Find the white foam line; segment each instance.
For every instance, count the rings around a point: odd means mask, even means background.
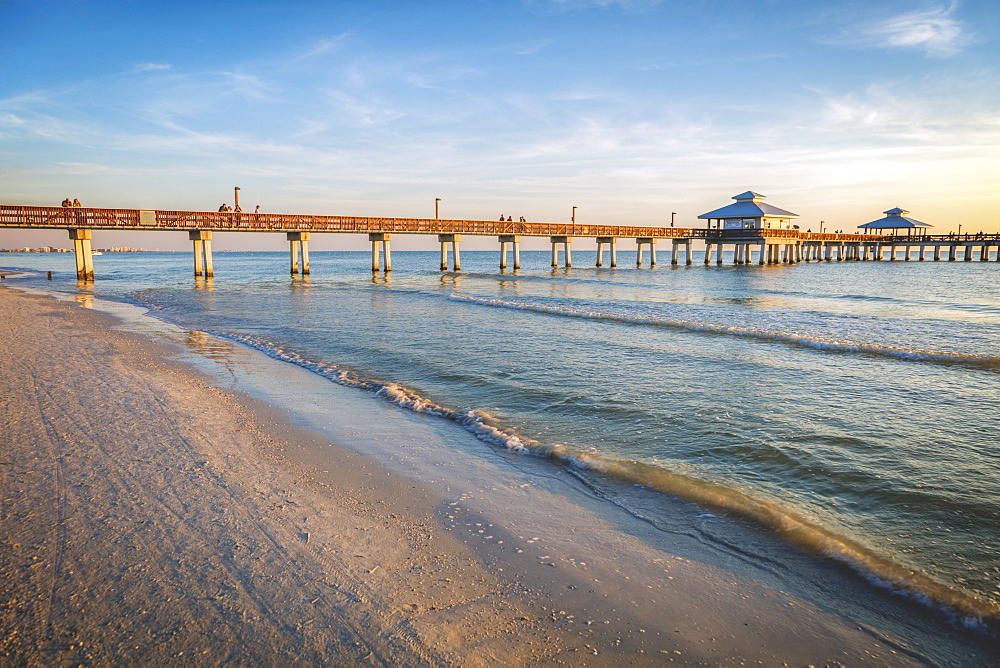
[[[678,320],[666,320],[620,316],[615,314],[510,302],[457,295],[451,295],[450,300],[489,307],[537,312],[551,315],[664,327],[774,341],[784,342],[825,351],[867,353],[915,361],[976,364],[990,366],[1000,366],[1000,358],[934,351],[925,351],[829,339],[824,339],[794,334]]]

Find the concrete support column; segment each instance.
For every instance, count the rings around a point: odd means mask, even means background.
[[[88,229],[69,229],[68,231],[70,240],[74,241],[75,263],[76,267],[77,279],[85,281],[94,281],[93,255],[91,244],[92,234],[92,230]]]
[[[956,261],[956,255],[957,249],[956,245],[953,244],[949,246],[948,261]]]
[[[706,241],[705,250],[705,255],[704,264],[709,265],[711,264],[713,249],[713,244]]]
[[[519,270],[520,266],[518,246],[520,239],[520,235],[499,235],[498,239],[500,243],[501,251],[500,267],[503,271],[507,266],[507,253],[506,244],[511,244],[514,252],[514,268]]]
[[[758,265],[766,265],[766,254],[768,246],[764,241],[760,245],[759,252]]]
[[[824,260],[828,262],[832,260],[832,245],[828,242],[823,242],[824,250]]]
[[[935,245],[937,246],[934,246],[932,257],[933,261],[940,261],[940,254],[941,246],[939,245]]]
[[[643,247],[648,245],[650,249],[651,259],[651,267],[656,267],[656,250],[655,246],[657,239],[653,238],[636,238],[637,252],[637,267],[642,267]]]
[[[297,240],[289,240],[290,256],[290,273],[293,277],[299,274],[299,246],[300,242]]]
[[[565,263],[566,268],[572,266],[570,245],[573,237],[560,235],[550,237],[550,241],[552,245],[552,267],[559,267],[558,250],[558,245],[562,243]]]
[[[678,263],[680,240],[674,239],[671,246],[671,265],[674,266],[678,265]]]
[[[391,241],[391,233],[369,233],[369,239],[372,244],[372,271],[375,273],[380,271],[380,243],[381,245],[381,252],[384,262],[384,273],[392,272],[390,243]]]
[[[461,270],[460,255],[460,248],[461,234],[438,234],[438,240],[441,245],[441,270],[447,270],[447,244],[451,243],[452,265],[453,272]],[[514,236],[512,235],[503,235],[498,237],[501,241],[505,241],[503,237]],[[520,262],[515,262],[516,269]]]
[[[734,247],[734,265],[743,265],[743,252],[744,244],[736,244]]]
[[[721,266],[723,263],[725,246],[722,242],[718,242],[717,247],[716,262],[717,266]]]
[[[685,247],[686,266],[690,266],[693,264],[692,253],[692,243],[690,239],[686,239],[684,243]]]
[[[292,276],[297,275],[301,272],[302,277],[308,275],[310,272],[308,250],[308,242],[310,238],[310,232],[286,232],[286,238],[289,243],[290,251],[290,272]]]
[[[603,267],[603,249],[605,245],[609,246],[611,258],[611,267],[616,267],[616,253],[615,246],[617,242],[617,237],[596,237],[597,249],[596,267]]]
[[[193,242],[194,264],[194,273],[195,277],[199,277],[203,276],[210,279],[214,274],[211,246],[212,232],[199,230],[200,231],[189,231],[189,240]]]
[[[964,261],[971,261],[973,253],[973,246],[967,244],[964,247]]]

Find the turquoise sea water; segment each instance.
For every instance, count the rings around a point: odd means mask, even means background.
[[[381,392],[389,400],[459,422],[482,438],[484,447],[503,447],[562,460],[586,476],[610,478],[695,502],[707,511],[751,521],[803,550],[847,562],[868,579],[954,616],[960,623],[986,630],[1000,620],[1000,263],[896,262],[806,263],[790,266],[634,268],[634,253],[619,253],[619,269],[595,268],[593,253],[575,252],[573,268],[550,268],[548,252],[523,252],[521,271],[500,273],[496,253],[463,252],[463,272],[437,272],[438,253],[395,253],[392,274],[372,276],[368,253],[313,253],[310,279],[289,279],[285,253],[217,253],[215,280],[195,282],[188,253],[106,254],[95,259],[98,281],[82,288],[72,278],[72,255],[0,255],[2,266],[56,271],[55,280],[24,279],[33,286],[146,304],[159,318],[240,341],[343,383]],[[631,504],[627,493],[614,501]]]

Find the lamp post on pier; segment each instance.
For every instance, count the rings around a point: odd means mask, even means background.
[[[670,226],[673,227],[674,227],[674,223],[676,214],[676,212],[671,212],[671,221]]]
[[[239,187],[234,187],[234,211],[240,211],[239,200],[239,191],[242,189]]]
[[[575,224],[575,213],[578,207],[573,205],[571,213],[571,224]]]
[[[439,204],[441,200],[441,198],[435,198],[435,220],[439,220]]]

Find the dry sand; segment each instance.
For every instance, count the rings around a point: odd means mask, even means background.
[[[4,665],[165,664],[514,665],[568,663],[580,665],[739,664],[744,663],[915,665],[904,640],[822,611],[812,604],[725,571],[654,547],[606,502],[544,468],[529,476],[497,454],[470,468],[463,439],[485,448],[452,424],[417,416],[296,370],[330,397],[325,430],[306,429],[302,420],[227,387],[178,359],[179,348],[115,329],[116,319],[75,305],[0,287],[0,656]],[[424,450],[400,452],[406,441],[451,452],[455,470],[442,469],[439,483],[415,469],[429,466]],[[369,451],[388,442],[397,450],[378,461]],[[362,415],[357,402],[373,402]]]

